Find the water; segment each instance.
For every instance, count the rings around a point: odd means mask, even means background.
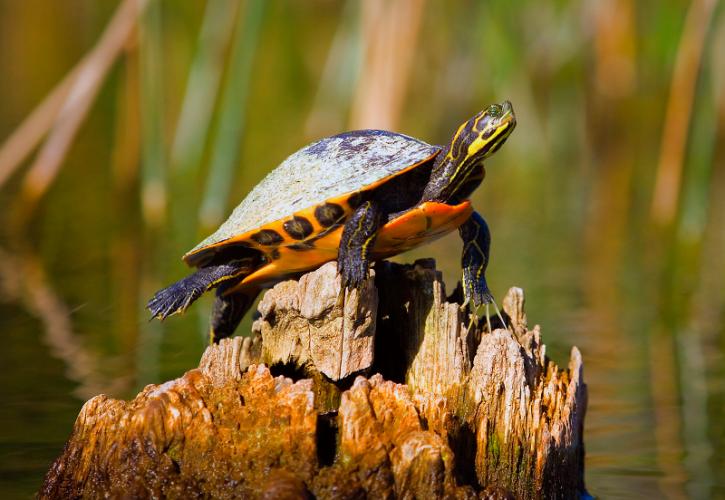
[[[603,18],[576,5],[525,1],[517,12],[496,1],[486,8],[455,2],[447,9],[432,3],[421,19],[425,39],[417,38],[417,58],[395,129],[434,142],[445,142],[458,123],[491,101],[511,98],[520,124],[502,150],[487,163],[487,178],[472,200],[490,224],[494,239],[489,281],[498,298],[512,285],[525,288],[529,322],[541,324],[548,354],[561,366],[566,366],[571,345],[582,351],[589,398],[585,432],[587,488],[600,498],[725,498],[725,363],[724,227],[718,216],[725,210],[725,176],[722,171],[724,126],[717,92],[717,44],[707,45],[691,126],[695,132],[686,152],[682,194],[674,223],[662,230],[652,223],[650,209],[672,61],[677,49],[685,6],[656,9],[646,28],[622,23],[625,33],[606,33]],[[179,376],[199,363],[210,302],[202,299],[184,317],[173,317],[162,325],[148,321],[143,305],[155,290],[187,272],[178,258],[210,229],[197,224],[197,212],[208,163],[205,155],[198,170],[168,175],[169,212],[155,215],[143,201],[145,166],[137,161],[145,135],[133,113],[133,89],[144,91],[131,57],[114,66],[57,177],[18,231],[12,229],[25,205],[17,203],[24,175],[15,175],[0,190],[0,330],[3,334],[0,422],[0,493],[7,498],[31,496],[67,438],[82,403],[99,392],[129,399],[143,386]],[[245,117],[228,209],[285,156],[315,138],[341,131],[351,123],[344,119],[360,91],[334,79],[324,82],[328,51],[333,40],[353,40],[342,54],[355,55],[355,1],[343,9],[324,2],[290,6],[271,1],[261,28]],[[62,8],[39,1],[19,2],[0,1],[0,137],[5,137],[77,59],[95,42],[114,6],[76,0]],[[164,2],[162,12],[163,65],[157,68],[163,81],[161,162],[169,154],[203,8]],[[589,49],[588,39],[635,40],[638,52],[629,56],[635,73],[617,72],[618,97],[600,89],[596,69],[611,48]],[[452,289],[459,272],[460,241],[455,234],[398,258],[403,261],[434,256]],[[713,22],[714,40],[724,32],[721,14]],[[23,34],[27,26],[38,30],[31,40]],[[625,2],[619,9],[643,9]],[[248,318],[239,331],[250,331]]]

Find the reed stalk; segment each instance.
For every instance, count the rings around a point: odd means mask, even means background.
[[[659,227],[669,226],[674,222],[679,202],[684,162],[690,127],[695,90],[700,72],[701,61],[706,39],[709,32],[717,0],[693,0],[688,10],[673,70],[669,96],[667,104],[658,165],[651,208],[651,218]]]
[[[244,9],[240,9],[237,19],[236,31],[224,85],[215,138],[212,148],[212,156],[199,214],[199,222],[204,231],[211,229],[220,222],[226,212],[236,167],[239,159],[240,145],[243,135],[246,119],[246,112],[250,83],[252,75],[252,67],[263,22],[266,5],[265,0],[248,0]]]

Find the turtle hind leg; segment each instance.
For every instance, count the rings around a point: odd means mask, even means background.
[[[260,292],[257,288],[249,289],[225,295],[224,292],[227,287],[217,288],[216,297],[213,307],[210,321],[209,336],[209,344],[218,343],[222,338],[231,337],[242,319],[253,304]]]
[[[186,278],[185,278],[157,292],[147,303],[146,307],[150,312],[153,318],[163,320],[167,317],[173,314],[182,312],[199,296],[203,293],[203,290],[199,290],[189,284]]]
[[[162,320],[171,315],[184,312],[192,303],[208,290],[230,279],[237,278],[249,272],[249,264],[245,261],[236,261],[234,262],[201,268],[196,272],[157,292],[149,301],[146,306],[154,318]]]
[[[373,246],[382,218],[382,212],[378,204],[373,201],[367,201],[358,207],[345,224],[341,238],[338,253],[338,272],[341,276],[343,288],[359,288],[366,278],[369,265],[369,253]]]

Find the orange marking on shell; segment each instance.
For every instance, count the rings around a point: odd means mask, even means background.
[[[323,231],[324,229],[314,215],[315,209],[320,205],[316,205],[292,214],[288,217],[283,218],[228,239],[203,248],[196,252],[187,254],[182,258],[188,263],[189,259],[200,252],[213,248],[220,248],[229,245],[238,244],[242,243],[250,247],[261,251],[269,256],[272,247],[265,245],[261,245],[252,239],[252,235],[269,228],[282,236],[284,240],[278,248],[295,243],[299,244],[301,240],[293,240],[284,229],[284,223],[296,216],[306,218],[312,225],[313,229],[311,238]],[[326,200],[325,203],[334,203],[340,205],[343,209],[344,214],[343,221],[350,217],[353,211],[346,202],[351,195],[347,194]]]
[[[433,202],[426,202],[384,225],[379,231],[372,253],[373,259],[380,259],[401,253],[439,238],[456,229],[468,219],[473,211],[470,200],[454,206]],[[342,232],[342,225],[314,242],[314,248],[307,250],[294,250],[288,246],[298,242],[284,243],[277,247],[279,258],[253,272],[226,293],[234,293],[251,285],[264,286],[278,281],[286,276],[310,270],[337,258],[337,253]]]
[[[227,293],[234,293],[251,285],[263,286],[272,284],[287,276],[313,269],[318,267],[325,263],[336,259],[343,227],[339,226],[323,237],[314,241],[314,248],[306,250],[296,250],[287,245],[278,247],[279,258],[268,263],[246,277],[236,286],[230,289]]]

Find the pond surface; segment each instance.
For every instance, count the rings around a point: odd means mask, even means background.
[[[706,49],[696,98],[677,213],[669,225],[652,223],[650,204],[657,171],[668,84],[687,6],[655,11],[647,27],[627,25],[636,44],[634,80],[615,93],[603,92],[596,81],[600,30],[581,22],[593,13],[531,1],[514,14],[497,1],[471,14],[460,1],[447,10],[432,2],[421,21],[422,37],[401,110],[393,115],[391,128],[433,143],[445,143],[459,123],[493,101],[512,100],[520,123],[503,149],[487,162],[487,178],[472,198],[494,234],[488,282],[499,299],[511,285],[525,288],[529,324],[540,324],[549,356],[563,367],[574,344],[582,351],[589,397],[585,434],[587,489],[600,498],[725,498],[725,221],[725,131],[722,95],[715,93],[717,49]],[[221,110],[216,107],[198,170],[180,171],[169,158],[203,9],[162,2],[161,61],[155,68],[163,91],[156,110],[133,115],[140,99],[155,95],[137,74],[139,59],[133,48],[115,64],[49,190],[32,206],[21,200],[25,168],[0,187],[0,330],[3,334],[0,419],[0,497],[31,497],[52,461],[60,453],[83,401],[101,392],[123,398],[133,397],[145,384],[167,381],[196,366],[203,350],[210,300],[202,298],[185,316],[150,323],[143,305],[154,291],[187,273],[179,257],[212,229],[214,217],[197,220],[214,149],[230,146],[214,140]],[[261,21],[247,94],[229,102],[244,104],[244,122],[238,130],[228,200],[219,192],[225,214],[276,164],[311,140],[355,126],[355,103],[364,102],[358,87],[335,87],[335,59],[329,57],[330,45],[354,25],[356,1],[332,8],[329,1],[286,7],[271,1]],[[43,1],[0,1],[0,137],[6,137],[93,44],[113,12],[113,4],[74,0],[64,9]],[[455,234],[397,258],[400,262],[434,256],[451,290],[459,276],[460,242]],[[167,165],[166,210],[154,212],[147,185],[149,163]],[[541,24],[542,41],[515,28],[520,23]],[[157,149],[150,147],[147,114],[159,125]],[[536,42],[549,43],[554,55],[543,59]],[[238,18],[248,30],[255,27],[249,13]],[[713,24],[714,36],[724,32],[721,14]],[[249,317],[238,332],[250,331]]]

